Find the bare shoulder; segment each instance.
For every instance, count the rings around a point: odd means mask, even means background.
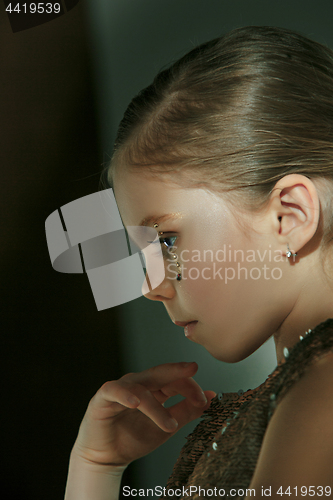
[[[267,488],[271,487],[270,499],[293,498],[303,496],[306,490],[306,496],[318,496],[331,497],[333,493],[333,353],[329,353],[320,360],[314,363],[292,387],[278,405],[269,423],[264,438],[258,461],[250,487],[255,488],[256,496],[261,496],[261,487]],[[290,495],[277,493],[284,492],[289,487]],[[303,495],[300,493],[303,486]],[[313,489],[309,490],[310,485]]]

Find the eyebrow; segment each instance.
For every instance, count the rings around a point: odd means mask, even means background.
[[[181,213],[170,213],[160,216],[153,215],[145,218],[140,222],[139,226],[148,226],[156,223],[158,224],[165,221],[173,220],[177,219],[181,217]]]

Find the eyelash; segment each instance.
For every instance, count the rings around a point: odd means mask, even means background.
[[[176,236],[163,236],[165,237],[160,236],[158,241],[162,247],[162,251],[167,251],[168,248],[171,248],[175,246],[175,241],[179,238]],[[171,239],[175,239],[174,243],[170,245],[164,244],[166,243],[162,240],[169,240]],[[148,243],[155,243],[152,241],[148,241]],[[154,242],[157,243],[157,241]]]

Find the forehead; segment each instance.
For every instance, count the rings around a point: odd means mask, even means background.
[[[162,217],[171,212],[175,215],[181,216],[185,206],[184,199],[186,195],[184,189],[162,177],[158,178],[154,176],[150,176],[139,171],[115,170],[113,177],[113,183],[115,196],[119,210],[125,225],[153,225],[155,221],[153,221],[154,215],[162,221]]]
[[[130,171],[127,169],[115,169],[113,177],[113,181],[114,191],[118,207],[125,226],[130,225],[153,225],[152,216],[160,217],[170,214],[176,219],[192,215],[198,218],[207,217],[208,211],[213,217],[215,212],[219,212],[226,209],[225,203],[220,196],[205,189],[201,188],[187,188],[174,182],[170,176],[163,175],[158,177],[145,174],[139,171]]]

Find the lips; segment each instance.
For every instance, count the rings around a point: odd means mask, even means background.
[[[178,326],[184,327],[191,323],[197,323],[197,321],[195,320],[187,322],[181,322],[175,321],[174,324]]]

